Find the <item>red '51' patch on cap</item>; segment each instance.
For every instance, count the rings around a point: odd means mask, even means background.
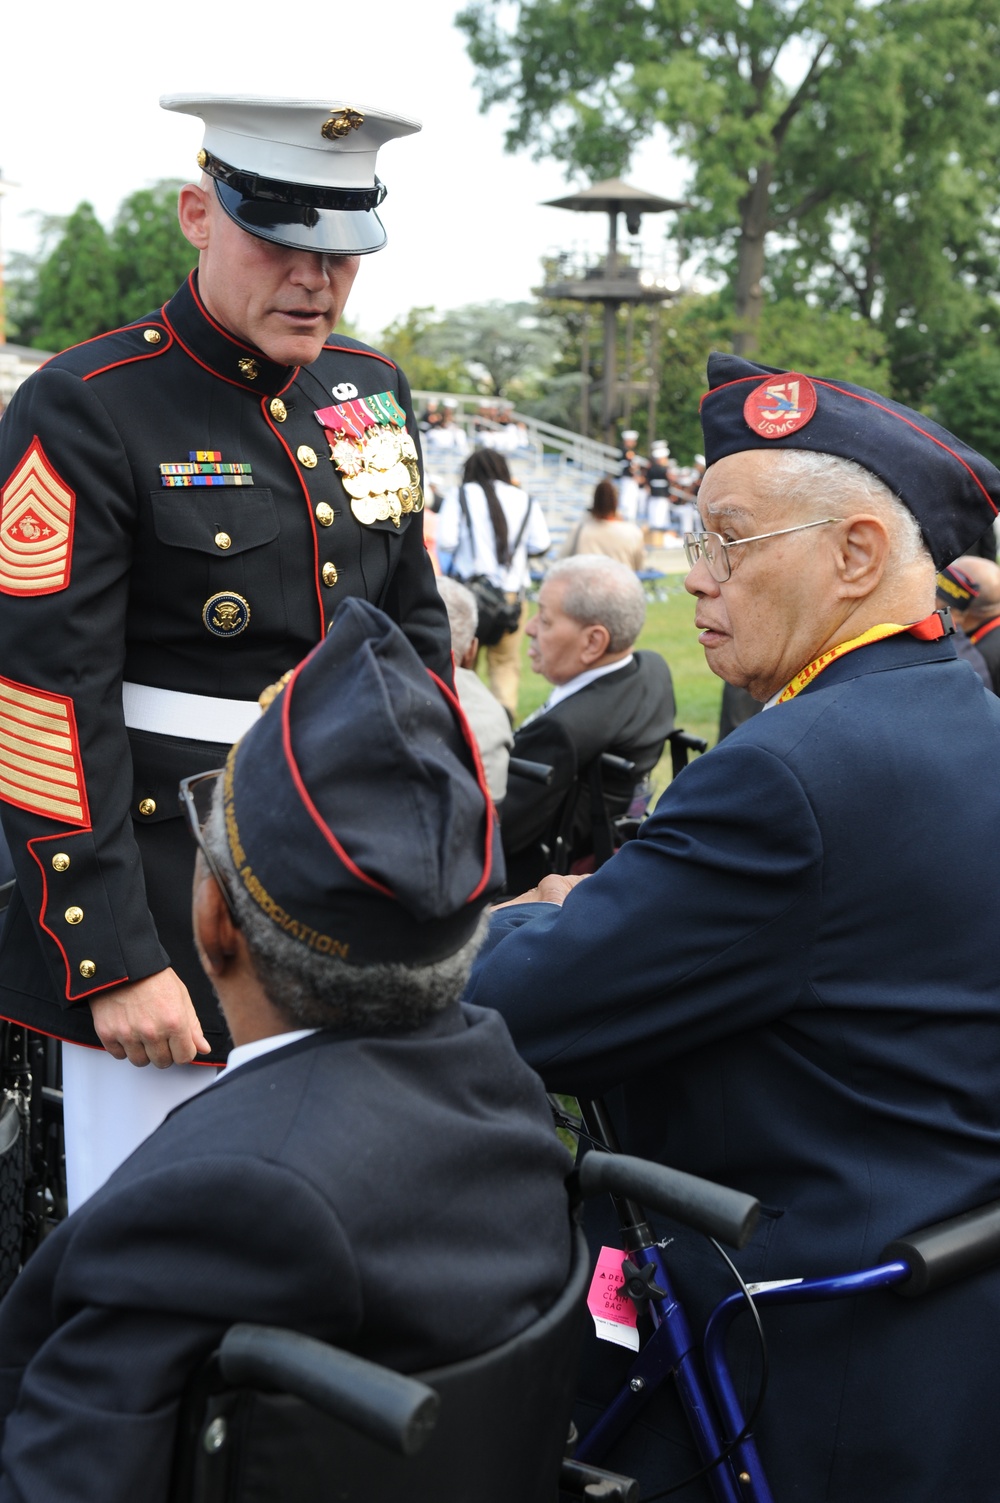
[[[750,392],[744,404],[744,418],[751,430],[765,439],[781,439],[803,428],[814,416],[817,405],[817,393],[812,383],[805,375],[790,373],[764,381]]]

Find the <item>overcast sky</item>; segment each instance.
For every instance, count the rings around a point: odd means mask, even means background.
[[[413,306],[455,307],[470,302],[524,299],[539,281],[540,257],[555,249],[603,245],[607,218],[538,207],[573,186],[559,164],[503,153],[504,113],[481,116],[463,36],[453,26],[457,0],[383,0],[351,6],[289,6],[277,0],[181,0],[150,6],[95,0],[90,5],[53,0],[5,6],[1,37],[4,61],[0,106],[0,170],[13,187],[3,197],[0,233],[5,251],[34,249],[37,213],[65,214],[87,198],[107,225],[124,195],[159,178],[194,176],[201,122],[159,109],[160,93],[200,91],[344,98],[422,120],[424,130],[382,149],[378,171],[390,190],[382,211],[390,244],[363,264],[348,311],[362,331],[372,334]],[[685,171],[659,140],[646,146],[626,175],[632,183],[665,196],[682,196]],[[658,258],[671,214],[644,221],[643,246]]]

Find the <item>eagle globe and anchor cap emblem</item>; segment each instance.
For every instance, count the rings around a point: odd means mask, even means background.
[[[221,591],[210,597],[205,603],[202,613],[203,623],[212,634],[221,637],[233,637],[243,632],[249,623],[250,617],[250,608],[247,600],[236,592],[228,591]]]
[[[754,388],[748,396],[744,405],[744,418],[749,428],[762,438],[775,440],[783,438],[805,427],[815,414],[817,406],[817,394],[813,383],[805,375],[790,373],[779,378],[769,377]]]

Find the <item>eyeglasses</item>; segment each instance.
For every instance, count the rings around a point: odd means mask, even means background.
[[[711,575],[718,583],[726,582],[731,576],[731,567],[727,549],[832,523],[842,519],[827,518],[747,538],[739,538],[727,541],[715,532],[685,533],[683,543],[685,554],[689,569],[693,569],[700,559],[704,560]]]
[[[216,783],[224,774],[225,769],[221,768],[192,775],[182,780],[179,786],[179,800],[191,834],[221,892],[232,920],[239,928],[239,919],[231,895],[227,879],[204,839],[204,830],[212,811]]]

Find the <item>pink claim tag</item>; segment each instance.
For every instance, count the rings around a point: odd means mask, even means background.
[[[598,1257],[587,1299],[587,1305],[595,1323],[597,1337],[636,1351],[640,1346],[637,1324],[637,1312],[632,1301],[623,1291],[622,1265],[625,1255],[621,1250],[603,1246]]]

